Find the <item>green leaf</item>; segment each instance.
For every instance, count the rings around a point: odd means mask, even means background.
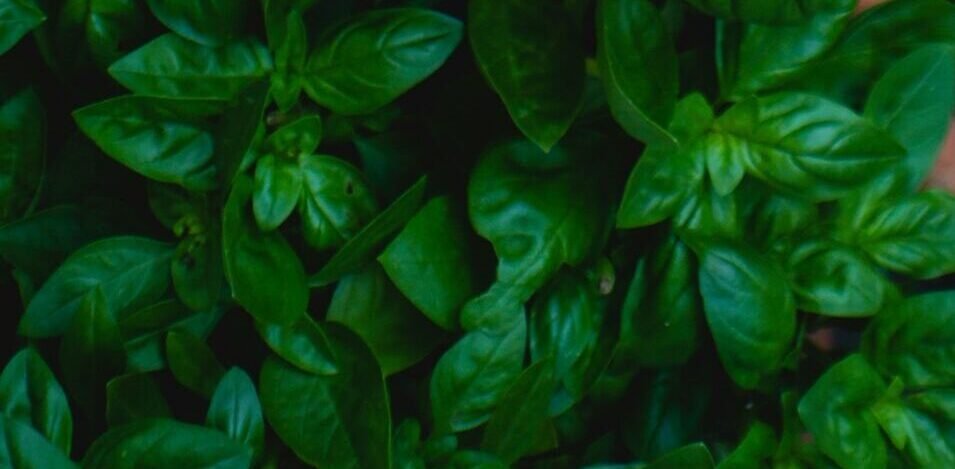
[[[185,387],[202,396],[208,398],[214,393],[218,384],[226,371],[216,358],[214,353],[204,341],[185,331],[173,330],[166,335],[166,354],[170,370],[177,381]]]
[[[669,236],[648,256],[638,261],[635,272],[621,310],[620,337],[615,355],[615,359],[650,367],[669,367],[683,365],[696,350],[700,340],[702,310],[699,290],[697,285],[695,263],[688,247],[673,236]]]
[[[235,105],[226,112],[220,121],[216,133],[216,161],[219,184],[223,187],[230,187],[239,172],[244,169],[242,164],[262,128],[262,119],[265,109],[269,103],[269,87],[264,83],[258,83],[247,88],[237,99]]]
[[[105,414],[106,404],[104,390],[109,379],[122,373],[125,367],[126,359],[123,343],[116,321],[101,287],[97,287],[83,297],[81,304],[63,338],[59,349],[60,366],[64,379],[64,384],[73,397],[94,421],[100,421]]]
[[[258,230],[248,207],[254,184],[247,176],[236,179],[223,213],[223,256],[226,274],[235,301],[258,320],[285,325],[293,324],[304,314],[308,303],[308,290],[303,266],[296,253],[279,232],[262,233]]]
[[[216,186],[216,169],[213,164],[214,146],[213,136],[201,117],[217,111],[222,105],[214,101],[185,99],[169,99],[135,96],[121,96],[87,106],[72,112],[77,125],[104,153],[143,176],[157,181],[178,184],[190,190],[210,190]]]
[[[270,49],[274,52],[275,60],[275,70],[271,76],[271,93],[281,111],[286,111],[292,108],[297,102],[303,86],[302,74],[306,65],[308,49],[308,41],[306,29],[301,13],[297,10],[286,8],[288,2],[270,0],[265,3],[266,31],[268,37]]]
[[[0,0],[0,22],[3,26],[0,30],[0,54],[7,52],[25,35],[45,21],[46,16],[34,0]]]
[[[634,394],[633,405],[623,416],[622,436],[630,452],[645,460],[651,460],[695,440],[705,424],[704,417],[713,395],[709,370],[703,370],[692,367],[683,367],[658,371],[634,383],[633,390]]]
[[[712,456],[706,446],[702,443],[694,443],[671,451],[645,466],[644,469],[710,469],[715,467]]]
[[[813,95],[785,92],[758,98],[751,98],[733,106],[715,122],[715,131],[723,137],[711,143],[717,147],[707,149],[744,162],[748,170],[755,176],[782,190],[816,201],[830,200],[846,194],[885,169],[903,155],[904,151],[889,134],[839,104]]]
[[[873,411],[880,424],[894,446],[904,453],[912,466],[923,467],[944,467],[955,464],[955,447],[950,436],[951,423],[953,414],[952,402],[954,397],[951,388],[945,389],[933,389],[910,393],[906,397],[885,399],[877,404]]]
[[[13,220],[24,214],[33,203],[43,174],[44,165],[45,135],[44,112],[38,96],[32,89],[26,89],[0,103],[0,223]],[[19,4],[21,0],[0,1],[0,31],[0,50],[3,49],[3,37],[8,27],[3,19],[3,3]]]
[[[44,280],[74,251],[82,246],[111,232],[113,227],[110,215],[104,211],[86,207],[67,205],[60,205],[33,213],[16,221],[0,226],[0,253],[8,262],[27,273],[32,278],[38,281]]]
[[[717,467],[721,469],[757,469],[772,463],[777,447],[776,437],[772,427],[757,420],[746,432],[741,442],[726,458],[721,461]]]
[[[740,99],[764,90],[772,89],[796,75],[814,59],[826,52],[839,38],[849,20],[856,2],[852,0],[818,0],[813,2],[811,15],[799,23],[783,25],[751,24],[741,25],[741,38],[738,46],[735,79],[730,88],[721,90],[728,97]]]
[[[574,120],[582,101],[585,77],[584,56],[570,12],[560,4],[546,0],[470,0],[468,7],[468,30],[471,47],[481,72],[494,90],[502,99],[513,121],[523,134],[547,153],[567,132]]]
[[[643,153],[631,172],[626,184],[616,221],[617,228],[634,228],[655,224],[675,214],[681,206],[703,179],[705,160],[700,157],[702,144],[694,140],[710,126],[713,120],[713,110],[700,94],[692,94],[677,103],[670,129],[680,141],[680,146],[677,150],[665,145],[650,145]]]
[[[206,417],[206,425],[218,429],[233,439],[252,449],[257,460],[264,450],[265,432],[262,410],[256,391],[255,385],[246,373],[241,368],[232,368],[221,378],[213,393]]]
[[[370,264],[364,270],[343,277],[336,288],[325,319],[341,323],[359,335],[372,351],[386,376],[399,372],[419,362],[446,340],[443,332],[423,315],[401,294],[379,265]]]
[[[955,106],[955,87],[949,86],[955,79],[955,52],[949,47],[936,46],[920,49],[899,61],[876,82],[865,105],[865,116],[888,131],[907,151],[906,157],[895,168],[896,177],[904,178],[906,190],[913,191],[925,180],[934,164],[943,140],[949,129],[950,114]]]
[[[141,43],[144,37],[142,25],[146,19],[145,7],[144,3],[136,0],[68,0],[62,2],[63,6],[55,22],[51,21],[51,26],[55,25],[55,41],[56,65],[77,68],[84,67],[90,57],[96,65],[104,68],[127,52],[131,46]],[[38,43],[44,44],[42,29],[38,34]]]
[[[527,331],[523,308],[500,310],[501,323],[497,329],[480,328],[467,333],[440,358],[434,368],[430,384],[431,405],[435,430],[440,433],[465,431],[476,427],[489,420],[494,408],[520,373],[524,359]]]
[[[686,0],[692,5],[704,12],[724,19],[758,23],[781,24],[797,22],[805,20],[824,6],[819,1],[791,0]]]
[[[598,5],[597,22],[597,57],[602,81],[613,116],[629,135],[648,144],[675,145],[677,141],[666,129],[674,110],[679,89],[677,54],[673,42],[671,34],[655,6],[649,0],[601,0]]]
[[[0,414],[0,464],[6,467],[21,469],[73,469],[77,467],[63,452],[48,441],[42,435],[25,423]]]
[[[359,170],[343,160],[329,156],[319,155],[309,155],[299,158],[303,181],[302,201],[299,205],[305,239],[314,248],[318,250],[340,246],[357,234],[378,213],[378,204]]]
[[[111,379],[106,386],[106,418],[110,428],[113,428],[137,421],[158,418],[165,418],[171,416],[170,408],[157,384],[149,373],[137,373],[124,375]]]
[[[180,300],[194,310],[199,311],[209,310],[216,306],[226,283],[223,268],[221,240],[218,224],[205,228],[208,232],[189,235],[180,242],[171,265],[171,274],[176,293]]]
[[[156,301],[169,287],[169,263],[172,253],[171,245],[140,237],[113,237],[94,242],[74,252],[47,280],[33,298],[20,322],[19,332],[29,337],[48,337],[60,335],[67,330],[84,297],[91,291],[100,288],[106,300],[108,310],[118,314]]]
[[[718,242],[706,246],[700,255],[699,282],[705,314],[723,365],[737,386],[749,389],[757,387],[763,378],[778,371],[791,348],[796,328],[795,302],[787,280],[779,266],[749,248]]]
[[[221,308],[214,308],[207,311],[195,312],[177,300],[165,300],[120,316],[117,320],[127,354],[127,365],[130,371],[143,372],[160,370],[166,366],[165,340],[167,331],[175,330],[185,331],[197,337],[206,337],[216,325],[225,310]]]
[[[378,258],[388,276],[405,296],[433,322],[447,330],[454,330],[457,326],[457,312],[464,302],[475,294],[477,289],[472,274],[473,269],[469,245],[469,235],[465,214],[449,197],[445,196],[430,200],[409,222]]]
[[[820,449],[842,467],[850,468],[886,468],[886,447],[871,407],[886,392],[885,384],[876,372],[861,355],[850,355],[827,370],[816,382],[803,397],[798,406],[799,416],[813,436]]]
[[[329,323],[324,326],[336,355],[341,360],[340,373],[333,375],[322,376],[305,373],[274,357],[267,358],[260,373],[259,387],[266,418],[281,439],[305,462],[318,467],[360,467],[374,469],[389,469],[391,456],[391,424],[387,391],[380,371],[371,352],[358,336],[341,326]]]
[[[212,467],[224,469],[247,469],[251,463],[251,450],[244,447],[219,431],[168,419],[149,419],[134,422],[111,430],[96,440],[84,456],[82,468],[97,469],[130,469],[142,467]]]
[[[527,437],[543,432],[549,422],[548,406],[556,385],[553,373],[553,362],[549,360],[541,360],[524,370],[504,395],[488,422],[481,444],[481,448],[498,456],[507,463],[513,463],[525,455],[532,454],[535,439]]]
[[[435,72],[450,55],[461,39],[462,29],[460,21],[433,11],[411,8],[399,8],[367,12],[345,23],[314,50],[305,68],[305,90],[314,101],[340,114],[359,114],[371,112],[387,104]]]
[[[879,264],[888,269],[918,278],[932,278],[955,271],[955,204],[955,196],[942,192],[922,192],[885,204],[855,235],[855,242]]]
[[[243,0],[147,0],[150,9],[155,17],[168,28],[185,38],[206,46],[219,46],[231,41],[241,33],[250,4]]]
[[[231,41],[219,48],[198,45],[169,32],[153,40],[113,63],[108,70],[109,74],[121,84],[138,95],[178,98],[234,99],[242,89],[254,82],[265,77],[272,68],[271,58],[265,46],[254,40]]]
[[[390,205],[369,222],[354,236],[343,245],[322,268],[319,272],[309,278],[309,287],[315,287],[324,286],[337,280],[346,274],[356,271],[368,262],[372,261],[384,244],[392,235],[403,227],[417,212],[423,202],[427,179],[425,175],[419,179]]]
[[[270,231],[279,227],[291,214],[298,203],[302,193],[303,183],[303,173],[295,161],[285,157],[272,154],[266,154],[256,163],[254,182],[255,186],[252,200],[253,210],[258,227],[264,231]]]
[[[883,303],[893,287],[883,275],[862,254],[851,248],[822,242],[809,242],[798,248],[791,255],[789,262],[793,277],[792,285],[799,310],[837,317],[858,317],[874,315],[881,310]]]
[[[951,290],[917,295],[887,306],[870,325],[867,335],[866,354],[885,376],[899,376],[907,386],[919,388],[950,387],[955,381],[955,370],[951,365],[955,352],[955,342],[952,330],[955,324],[952,320],[955,315],[955,294]]]
[[[264,147],[277,155],[292,157],[303,157],[313,154],[321,141],[323,130],[321,118],[317,115],[306,115],[279,128],[268,137],[264,143]]]
[[[259,334],[268,346],[279,356],[303,371],[318,375],[331,375],[339,372],[336,355],[322,324],[318,324],[307,315],[303,315],[296,324],[285,326],[262,322],[255,323]]]
[[[64,454],[69,454],[72,445],[73,421],[66,395],[53,374],[41,357],[33,348],[25,348],[12,357],[0,375],[0,414],[11,421],[17,421],[36,430],[38,434]]]
[[[552,375],[558,385],[550,405],[550,414],[555,415],[562,413],[583,398],[601,370],[592,371],[596,361],[599,365],[601,332],[604,324],[606,303],[601,297],[596,285],[577,270],[565,269],[548,285],[538,293],[530,309],[529,323],[529,346],[532,363],[551,359]]]
[[[573,146],[555,148],[550,154],[546,154],[528,141],[517,140],[498,145],[487,151],[472,173],[468,188],[468,204],[471,223],[478,234],[490,241],[498,258],[497,281],[513,290],[517,299],[524,301],[542,285],[563,265],[579,265],[601,248],[610,224],[603,168],[585,159],[581,148]]]

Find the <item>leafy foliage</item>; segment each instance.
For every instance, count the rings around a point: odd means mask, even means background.
[[[955,4],[945,0],[894,0],[861,13],[853,0],[0,0],[0,293],[4,305],[0,331],[0,467],[27,468],[522,468],[955,468],[955,195],[924,188],[955,111]]]

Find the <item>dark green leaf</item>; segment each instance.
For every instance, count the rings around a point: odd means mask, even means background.
[[[679,88],[677,55],[672,41],[672,37],[657,8],[649,0],[601,0],[598,7],[597,20],[597,55],[601,76],[609,105],[614,117],[629,135],[647,143],[672,146],[676,144],[675,138],[666,130],[674,109]]]
[[[242,177],[236,180],[223,213],[223,255],[226,274],[235,300],[257,320],[285,325],[293,324],[304,314],[308,301],[308,289],[302,264],[295,252],[281,234],[276,232],[262,233],[255,225],[249,206],[253,183],[248,177]]]
[[[0,375],[0,414],[13,421],[18,421],[36,430],[39,435],[65,454],[69,454],[72,443],[73,427],[73,420],[66,396],[53,374],[41,357],[33,348],[25,348],[12,357]]]
[[[380,10],[365,13],[348,22],[315,49],[306,66],[305,90],[313,100],[341,114],[358,114],[371,112],[390,102],[435,72],[449,56],[461,39],[461,24],[457,20],[439,13],[422,9],[405,8]]]
[[[137,421],[158,418],[171,417],[169,406],[155,380],[148,373],[126,374],[112,379],[106,384],[106,418],[110,428],[116,427]]]
[[[213,393],[226,371],[216,358],[213,352],[204,341],[185,331],[173,330],[166,335],[166,354],[170,370],[177,381],[185,387],[208,399]]]
[[[400,371],[420,361],[445,340],[444,334],[401,295],[378,265],[371,264],[360,272],[343,277],[338,284],[328,310],[326,318],[330,321],[340,322],[361,336],[372,351],[386,376]]]
[[[0,414],[0,465],[7,467],[19,469],[74,469],[78,467],[66,455],[48,441],[42,435],[25,423]]]
[[[45,134],[44,111],[36,93],[29,88],[0,103],[0,175],[0,222],[10,221],[22,215],[33,203],[43,174],[45,143]],[[4,21],[4,4],[9,3],[14,8],[24,0],[2,0],[0,5],[0,50],[3,50],[3,38],[8,28],[17,28]]]
[[[241,31],[251,4],[243,0],[147,0],[149,8],[159,21],[178,34],[186,38],[207,46],[219,46],[235,38]]]
[[[259,321],[256,326],[260,335],[266,343],[277,355],[305,372],[318,375],[330,375],[338,373],[339,369],[333,346],[329,341],[323,325],[316,323],[307,315],[303,315],[297,323],[290,326],[283,326]]]
[[[471,47],[482,73],[503,101],[514,123],[529,139],[546,152],[550,150],[565,134],[573,122],[580,106],[584,88],[584,54],[576,35],[576,31],[569,11],[560,4],[546,0],[470,0],[468,14],[468,28]]]
[[[265,77],[272,67],[271,59],[265,46],[253,40],[234,41],[217,48],[199,45],[170,33],[159,37],[113,63],[108,70],[111,76],[135,94],[160,97],[230,99],[235,98],[243,88],[256,81]]]
[[[303,183],[303,173],[295,161],[284,156],[277,156],[273,154],[267,154],[257,161],[255,172],[255,186],[252,200],[255,219],[259,228],[265,231],[270,231],[279,227],[292,212],[297,204],[302,193]]]
[[[848,317],[872,316],[881,310],[884,301],[893,287],[882,274],[869,261],[856,251],[850,248],[822,242],[809,242],[798,248],[789,259],[793,275],[793,289],[799,310],[831,316]]]
[[[83,458],[83,468],[94,469],[130,469],[146,467],[212,467],[224,469],[246,469],[251,465],[252,452],[219,431],[168,419],[148,419],[134,422],[111,430],[95,441]]]
[[[208,190],[216,187],[216,169],[213,164],[214,148],[213,137],[200,117],[221,108],[221,104],[216,101],[184,99],[169,99],[135,96],[122,96],[87,106],[72,112],[77,125],[103,152],[134,171],[156,181],[179,184],[190,190]]]
[[[125,343],[127,355],[127,365],[130,371],[146,372],[162,369],[166,366],[165,337],[167,332],[173,330],[182,330],[198,337],[206,337],[217,324],[224,311],[221,307],[206,311],[196,312],[175,300],[162,301],[118,317],[118,324]]]
[[[796,327],[795,302],[787,280],[778,265],[749,248],[721,243],[714,243],[705,247],[700,255],[699,284],[707,320],[723,365],[735,383],[743,388],[756,388],[763,378],[779,370],[785,357],[791,349]]]
[[[822,375],[804,396],[798,406],[799,415],[813,436],[820,449],[842,467],[850,468],[886,468],[886,446],[871,408],[886,390],[885,384],[876,372],[861,355],[852,355],[834,365]]]
[[[299,159],[303,182],[302,200],[299,206],[305,238],[313,248],[320,250],[340,246],[353,237],[378,213],[378,204],[359,170],[343,160],[329,156],[319,155],[307,155]]]
[[[372,354],[357,335],[336,324],[328,324],[324,326],[336,355],[340,360],[339,374],[322,376],[305,373],[274,357],[267,358],[260,374],[259,388],[266,417],[281,439],[304,461],[317,467],[359,467],[373,469],[389,469],[391,456],[391,426],[388,397],[383,378]]]
[[[33,0],[1,0],[0,5],[0,24],[4,25],[0,32],[0,54],[7,52],[25,35],[42,23],[46,18],[45,14]]]
[[[481,445],[483,449],[499,456],[503,461],[511,463],[532,452],[535,439],[529,437],[543,432],[549,421],[548,407],[556,385],[553,373],[554,363],[550,360],[541,360],[527,368],[516,380],[504,395],[488,422]]]
[[[233,439],[252,449],[256,458],[262,454],[264,448],[265,432],[261,406],[256,391],[255,385],[246,373],[239,368],[232,368],[221,378],[213,393],[206,417],[206,424],[211,427],[219,429]]]
[[[423,202],[427,181],[427,177],[422,177],[383,211],[373,219],[360,231],[343,245],[323,267],[320,271],[309,278],[309,286],[314,287],[326,285],[340,278],[345,274],[356,271],[375,257],[388,238],[403,227],[417,212]]]
[[[387,247],[378,258],[390,278],[404,295],[432,321],[448,331],[457,328],[457,312],[461,305],[476,292],[469,246],[469,234],[466,227],[466,217],[449,197],[439,197],[428,202]]]
[[[68,328],[84,297],[93,290],[100,288],[106,300],[108,310],[117,313],[143,306],[157,300],[169,287],[169,263],[172,253],[171,245],[145,238],[135,237],[114,237],[92,243],[78,250],[65,260],[43,285],[31,302],[19,325],[19,332],[30,337],[48,337],[62,334]]]

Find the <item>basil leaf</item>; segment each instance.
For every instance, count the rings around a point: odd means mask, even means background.
[[[73,112],[73,116],[81,130],[106,154],[138,173],[157,181],[178,184],[190,190],[210,190],[216,186],[216,169],[213,165],[214,140],[200,116],[195,115],[197,110],[202,114],[215,111],[220,105],[213,101],[182,99],[167,99],[133,96],[123,96],[87,106]]]
[[[6,466],[27,469],[74,469],[78,466],[71,461],[67,456],[49,442],[43,436],[28,425],[4,415],[0,415],[0,463]]]
[[[0,23],[5,25],[0,33],[0,54],[7,52],[25,35],[45,21],[46,16],[37,4],[32,0],[2,0],[0,4]]]
[[[130,423],[143,420],[171,417],[171,411],[156,382],[149,373],[139,373],[120,376],[112,379],[106,384],[106,419],[111,429]]]
[[[951,242],[955,237],[955,197],[941,192],[923,192],[883,205],[882,210],[872,217],[856,236],[856,242],[879,264],[886,268],[918,278],[931,278],[955,271],[955,245]]]
[[[10,221],[22,215],[33,204],[43,172],[44,165],[45,137],[44,112],[36,92],[26,88],[0,104],[0,162],[0,222]],[[0,24],[6,24],[3,20],[3,8],[0,4]],[[0,50],[4,41],[0,37]],[[12,1],[16,5],[20,0]]]
[[[208,311],[194,312],[177,300],[165,300],[119,316],[117,320],[124,342],[127,356],[127,365],[130,371],[143,372],[160,370],[166,366],[165,340],[166,333],[172,330],[182,330],[198,337],[205,337],[214,329],[225,310],[221,308],[214,308]]]
[[[699,291],[695,275],[695,263],[688,246],[671,236],[656,248],[656,252],[638,261],[635,272],[621,310],[620,337],[615,354],[615,359],[652,367],[666,367],[682,365],[689,359],[699,344],[702,313]]]
[[[783,25],[749,24],[741,26],[741,36],[736,61],[735,80],[729,89],[723,89],[724,95],[737,99],[765,90],[774,88],[796,75],[816,58],[826,52],[839,38],[849,20],[856,2],[849,0],[820,0],[812,3],[814,10],[810,16],[799,23]]]
[[[752,174],[783,190],[817,201],[831,200],[847,193],[857,185],[877,175],[904,154],[904,150],[885,132],[841,105],[812,95],[786,92],[747,100],[733,106],[714,123],[715,131],[722,136],[718,145],[707,150],[720,152],[724,158],[741,159]]]
[[[580,107],[584,89],[584,54],[575,36],[576,31],[569,11],[559,4],[545,0],[471,0],[468,6],[468,25],[470,44],[481,72],[495,91],[501,98],[518,129],[545,152],[549,151],[565,134],[573,122]]]
[[[345,467],[389,468],[391,456],[391,425],[387,392],[381,373],[371,352],[358,336],[341,326],[327,323],[324,327],[337,357],[341,360],[340,374],[322,376],[305,373],[274,357],[267,358],[260,373],[259,388],[266,417],[281,439],[304,461],[314,466]]]
[[[65,332],[84,298],[88,293],[98,288],[102,290],[109,311],[118,312],[137,308],[155,301],[169,288],[169,264],[172,248],[167,244],[141,237],[114,237],[92,243],[78,250],[65,260],[43,285],[30,303],[19,325],[19,332],[30,337],[49,337],[59,335]]]
[[[284,238],[277,232],[263,233],[258,230],[248,208],[253,183],[246,177],[239,177],[235,182],[223,212],[223,256],[226,275],[231,288],[233,298],[257,320],[285,325],[293,324],[303,315],[308,303],[308,288],[305,282],[304,268],[295,252]]]
[[[134,422],[111,430],[95,441],[84,457],[82,467],[87,468],[131,469],[137,467],[214,467],[226,469],[248,468],[251,463],[251,450],[243,447],[219,431],[168,419],[148,419]]]
[[[954,293],[946,291],[920,294],[887,306],[870,325],[866,335],[866,351],[868,356],[884,375],[900,377],[905,384],[914,388],[950,387],[955,380],[955,372],[949,364],[948,358],[955,352],[955,344],[950,340],[951,318],[955,313]]]
[[[299,205],[305,239],[314,248],[318,250],[340,246],[357,234],[378,213],[378,205],[359,170],[345,161],[329,156],[320,155],[310,156],[299,158],[303,181],[302,201]]]
[[[599,295],[597,288],[579,272],[567,269],[563,271],[547,286],[539,292],[530,309],[529,324],[529,346],[532,363],[551,359],[551,375],[557,386],[550,402],[550,415],[561,414],[583,398],[597,377],[591,369],[599,357],[599,342],[604,321],[606,303]]]
[[[763,378],[779,370],[785,357],[790,350],[796,329],[795,302],[787,281],[778,265],[749,249],[724,243],[714,243],[705,247],[700,256],[699,281],[705,314],[721,360],[727,372],[738,386],[749,389],[757,387]]]
[[[608,103],[615,119],[629,135],[648,144],[675,145],[675,138],[666,130],[675,106],[679,87],[677,54],[670,33],[659,12],[649,0],[601,0],[598,6],[597,21],[597,58]]]
[[[337,357],[323,326],[315,322],[307,315],[303,315],[297,323],[287,326],[261,322],[256,323],[257,330],[264,341],[277,355],[298,368],[309,373],[319,375],[330,375],[338,373]]]
[[[265,140],[264,147],[268,150],[280,155],[295,157],[310,155],[315,151],[321,141],[323,131],[321,118],[317,115],[306,115],[279,128]]]
[[[461,25],[459,21],[439,13],[423,9],[401,8],[367,12],[346,23],[314,50],[306,65],[304,87],[309,96],[318,103],[342,114],[359,114],[371,112],[387,104],[435,72],[450,55],[461,39]]]
[[[776,24],[783,24],[801,21],[807,18],[820,7],[819,2],[806,2],[802,0],[686,0],[692,5],[704,12],[726,19],[750,22]]]
[[[188,332],[173,330],[167,334],[165,343],[166,347],[166,354],[170,370],[177,381],[185,387],[202,396],[208,398],[212,395],[222,377],[227,372],[216,358],[212,350],[204,342]]]
[[[206,46],[219,46],[225,44],[237,36],[245,22],[245,18],[249,10],[249,4],[241,0],[147,0],[150,9],[157,19],[167,27],[183,37]]]
[[[298,165],[294,161],[284,157],[271,154],[266,154],[256,164],[254,181],[255,185],[252,201],[253,205],[253,211],[258,227],[265,231],[270,231],[279,227],[291,214],[298,203],[302,193],[303,183],[303,174]]]
[[[231,42],[217,48],[195,44],[170,32],[155,39],[118,60],[109,67],[108,72],[118,82],[138,95],[181,98],[233,99],[248,85],[266,76],[273,66],[266,47],[254,40],[247,40]]]
[[[358,270],[366,263],[371,261],[388,239],[411,219],[417,212],[423,202],[427,181],[427,177],[422,177],[390,205],[369,222],[354,236],[343,245],[322,268],[318,273],[309,278],[309,286],[314,287],[326,285],[340,278],[346,274]]]
[[[65,385],[75,399],[94,421],[100,421],[105,414],[106,405],[105,396],[103,392],[109,379],[123,372],[126,362],[126,357],[118,326],[101,288],[95,288],[84,297],[60,345],[60,363]]]
[[[497,330],[481,328],[467,333],[440,358],[435,366],[430,383],[430,397],[436,432],[460,432],[477,427],[489,419],[495,406],[504,396],[508,388],[520,374],[524,357],[527,329],[523,308],[501,311],[503,322]]]
[[[0,375],[0,415],[11,421],[17,421],[36,430],[40,439],[48,440],[46,445],[52,445],[64,454],[69,454],[72,446],[73,420],[66,395],[51,371],[34,348],[25,348],[11,358]]]
[[[606,203],[607,192],[601,185],[602,167],[584,162],[578,148],[560,146],[547,155],[528,141],[510,141],[487,150],[472,173],[468,188],[468,203],[471,222],[476,232],[491,242],[498,258],[497,281],[514,290],[516,299],[525,300],[564,264],[577,265],[588,259],[602,245],[609,220]],[[547,171],[540,171],[540,165],[547,164]]]
[[[799,310],[831,316],[844,317],[858,317],[874,315],[881,310],[883,303],[893,287],[883,275],[860,253],[850,248],[824,243],[807,243],[793,252],[789,261],[793,274],[793,289]]]
[[[884,382],[861,355],[850,355],[827,370],[803,397],[798,406],[799,415],[823,452],[843,467],[874,468],[886,467],[886,448],[876,420],[870,409],[886,390]]]
[[[341,323],[359,335],[371,349],[386,376],[399,372],[419,362],[438,347],[445,339],[445,335],[407,300],[401,294],[382,269],[373,263],[361,271],[343,277],[337,285],[326,315],[327,320]]]
[[[246,373],[239,368],[232,368],[220,379],[211,398],[210,404],[206,416],[206,424],[211,427],[219,429],[233,439],[252,449],[256,458],[262,454],[264,448],[265,432],[261,406],[256,391],[255,385]]]
[[[503,397],[489,420],[480,447],[498,456],[504,461],[510,464],[533,451],[534,438],[527,437],[541,432],[549,422],[548,411],[549,403],[556,384],[553,374],[553,363],[548,360],[543,360],[529,366],[514,382]]]
[[[895,172],[904,179],[906,190],[913,191],[925,180],[937,157],[940,146],[948,130],[951,111],[955,106],[955,89],[948,85],[955,80],[955,53],[948,47],[936,46],[920,49],[894,64],[875,84],[866,102],[865,115],[878,125],[886,129],[907,151],[906,157],[900,161]]]
[[[475,281],[472,277],[472,264],[469,249],[469,234],[466,228],[465,215],[448,197],[440,197],[431,200],[414,216],[378,258],[388,276],[405,296],[433,322],[448,331],[457,327],[457,311],[476,291]]]

